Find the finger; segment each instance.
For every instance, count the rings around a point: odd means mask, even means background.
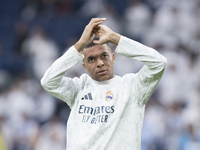
[[[100,45],[100,42],[98,40],[94,40],[93,43],[99,45]]]
[[[90,22],[95,22],[104,21],[108,18],[92,18]]]
[[[96,31],[100,30],[101,26],[102,25],[99,25],[95,26],[93,30],[97,30]]]
[[[100,31],[96,31],[92,32],[97,36],[100,37],[102,35],[98,32]]]
[[[94,27],[98,26],[104,22],[105,21],[97,21],[99,22],[95,22],[90,24],[91,28],[96,28]],[[99,29],[98,27],[97,29]]]
[[[92,32],[93,34],[97,34],[98,32],[98,31],[93,29]]]
[[[95,33],[93,34],[99,33],[99,29],[100,29],[99,25],[94,27],[92,32]]]
[[[105,18],[93,18],[88,25],[92,27],[93,28],[98,25],[99,25],[105,21],[107,19]]]

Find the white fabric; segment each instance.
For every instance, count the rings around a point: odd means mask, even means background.
[[[86,74],[84,74],[79,78],[72,78],[63,77],[66,71],[77,64],[82,61],[83,57],[73,46],[61,57],[55,61],[53,65],[48,69],[41,81],[41,83],[45,90],[56,97],[61,99],[67,103],[71,108],[71,112],[67,126],[67,150],[81,150],[85,149],[90,150],[140,150],[141,144],[141,134],[145,105],[147,101],[156,87],[164,71],[166,64],[166,59],[156,51],[139,43],[122,36],[116,50],[116,53],[142,61],[146,65],[136,74],[127,74],[122,77],[118,76],[106,81],[100,82],[95,81]]]

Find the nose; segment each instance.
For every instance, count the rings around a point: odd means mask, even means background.
[[[104,62],[100,59],[97,59],[97,67],[99,68],[103,66],[104,66]]]

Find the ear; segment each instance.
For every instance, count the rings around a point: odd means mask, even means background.
[[[84,69],[87,71],[88,71],[86,66],[84,62],[82,64]]]
[[[116,54],[112,53],[112,59],[113,65],[115,62],[115,55]]]

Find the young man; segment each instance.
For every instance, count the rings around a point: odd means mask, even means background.
[[[120,35],[114,32],[109,28],[101,23],[107,19],[103,18],[93,18],[85,28],[81,37],[77,43],[68,50],[65,54],[55,61],[51,67],[46,72],[41,81],[41,83],[45,90],[54,96],[66,102],[72,110],[68,120],[67,127],[67,150],[140,150],[141,144],[141,133],[143,121],[145,105],[151,95],[155,89],[164,71],[166,64],[166,59],[156,51],[137,42]],[[128,57],[142,61],[146,65],[136,74],[127,74],[122,77],[114,75],[114,69],[113,65],[115,61],[115,57],[112,53],[107,43],[112,43],[118,45],[115,52]],[[84,74],[79,78],[76,77],[72,79],[70,78],[64,77],[66,71],[82,61],[83,61],[83,66],[90,75]],[[93,41],[93,46],[89,46],[96,34],[101,39]]]

